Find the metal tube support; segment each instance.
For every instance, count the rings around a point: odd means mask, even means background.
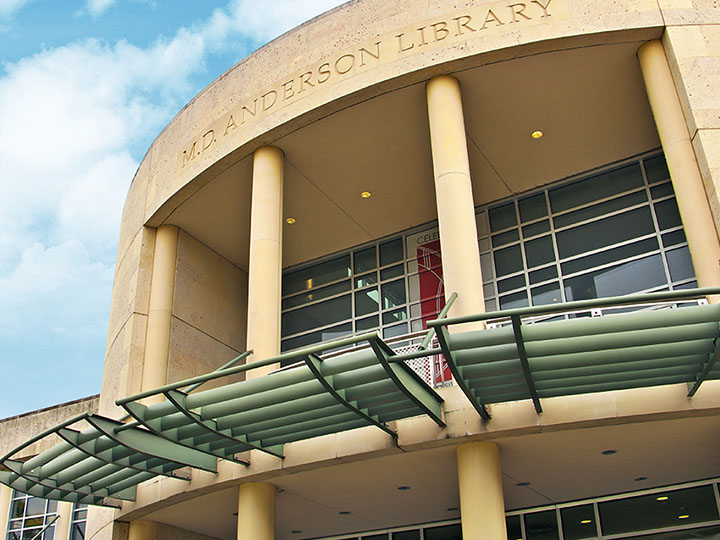
[[[157,229],[154,253],[148,317],[142,375],[141,390],[146,391],[167,384],[167,375],[173,300],[179,232],[177,227],[169,225],[162,225]],[[146,404],[156,403],[163,399],[159,396],[154,396],[146,399]]]
[[[661,40],[653,40],[643,45],[638,51],[638,57],[650,104],[674,189],[680,215],[682,220],[699,287],[720,286],[720,244],[701,175],[688,130]],[[720,301],[720,294],[707,298],[714,303]]]
[[[473,196],[460,87],[458,80],[450,76],[442,75],[431,78],[426,87],[439,230],[442,256],[443,277],[446,302],[453,291],[458,293],[458,298],[450,312],[455,316],[484,312],[484,300]],[[481,328],[483,324],[475,324],[453,330],[464,331]]]
[[[283,152],[276,147],[264,146],[254,152],[248,283],[247,348],[255,351],[253,359],[261,360],[278,355],[280,351],[280,336],[282,248],[283,178]],[[254,370],[246,375],[248,379],[263,376],[277,367],[270,366],[263,369]]]
[[[238,505],[237,536],[238,540],[274,540],[275,536],[275,486],[268,483],[253,483],[241,484],[238,493]]]
[[[496,443],[484,441],[465,443],[457,448],[458,478],[463,538],[490,540],[507,540],[499,447]]]

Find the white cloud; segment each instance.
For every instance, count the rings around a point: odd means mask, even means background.
[[[95,17],[102,15],[104,12],[116,2],[116,0],[87,0],[87,8],[91,15]]]
[[[0,0],[0,17],[9,17],[21,9],[27,4],[28,4],[35,0]]]

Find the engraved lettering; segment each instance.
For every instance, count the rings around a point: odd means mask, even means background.
[[[480,29],[480,30],[484,30],[489,22],[494,21],[496,26],[500,26],[505,24],[500,20],[494,12],[490,8],[486,17],[483,25]]]
[[[403,39],[404,33],[402,33],[395,36],[398,38],[398,45],[399,49],[398,52],[402,52],[410,50],[414,48],[414,44],[410,44],[410,46],[408,47],[404,47],[403,44]]]
[[[426,27],[421,27],[417,29],[419,34],[420,34],[420,42],[419,46],[427,45],[428,43],[425,38],[425,36],[424,31]]]
[[[477,30],[473,28],[469,24],[472,19],[470,15],[463,15],[458,17],[453,18],[457,25],[457,30],[455,34],[456,37],[462,35],[463,35],[463,27],[472,32]]]
[[[440,22],[434,23],[430,25],[433,29],[434,35],[434,41],[437,42],[442,40],[446,38],[450,33],[447,29],[447,23],[443,21],[444,22]]]
[[[360,57],[361,61],[359,65],[362,66],[366,65],[365,58],[365,54],[371,56],[377,60],[380,60],[380,46],[381,42],[379,41],[375,43],[376,53],[374,53],[364,47],[360,48]]]
[[[305,91],[304,85],[307,85],[313,88],[315,85],[309,81],[312,77],[312,71],[310,71],[303,73],[300,77],[300,88],[297,93],[303,93],[301,92]]]
[[[283,101],[288,99],[292,97],[294,94],[293,86],[294,80],[292,79],[282,84],[283,92]]]
[[[274,90],[270,90],[261,96],[262,102],[262,112],[266,111],[272,107],[273,107],[276,102],[277,98],[277,92]],[[268,96],[272,96],[272,101],[268,104],[266,99]]]
[[[532,19],[528,15],[524,14],[524,12],[527,6],[523,1],[518,3],[511,4],[507,7],[509,7],[512,13],[513,21],[512,19],[512,23],[519,22],[518,16],[524,17],[527,21]]]
[[[242,106],[241,111],[241,125],[245,123],[245,112],[246,112],[250,113],[254,118],[256,115],[258,98],[256,98],[253,102],[253,107],[251,111],[246,105]]]
[[[319,77],[317,81],[320,85],[321,84],[327,81],[330,77],[331,76],[330,65],[329,63],[324,63],[319,67],[318,72],[319,74],[326,75],[322,80]]]
[[[354,68],[355,58],[353,54],[346,54],[339,57],[334,63],[334,67],[338,74],[343,75],[347,73]],[[345,58],[349,59],[349,63],[346,63],[348,67],[342,71],[339,66],[339,65]]]
[[[551,1],[552,0],[547,0],[547,2],[544,6],[541,1],[542,0],[532,0],[532,3],[534,3],[541,7],[543,9],[544,15],[541,15],[541,18],[548,17],[552,15],[548,13],[547,9]]]
[[[202,138],[203,144],[202,151],[206,150],[214,143],[216,139],[215,137],[215,133],[213,129],[211,129],[205,133]],[[200,154],[200,152],[197,153]]]
[[[197,141],[194,141],[190,149],[183,151],[182,158],[182,167],[185,167],[188,163],[194,159],[196,155],[196,151]]]
[[[226,136],[230,130],[234,130],[237,127],[235,123],[233,115],[231,114],[228,119],[228,120],[224,134],[224,136]]]

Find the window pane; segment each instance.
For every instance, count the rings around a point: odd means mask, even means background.
[[[658,249],[658,243],[656,238],[650,238],[635,243],[622,246],[588,256],[573,260],[566,263],[562,263],[561,267],[563,275],[568,275],[595,267],[621,260],[645,253],[653,251]]]
[[[517,223],[514,203],[509,203],[489,210],[490,227],[492,232],[504,229],[516,225]]]
[[[677,531],[662,533],[655,533],[650,535],[634,536],[633,535],[632,540],[718,540],[720,537],[720,526],[715,526],[682,531]]]
[[[16,518],[20,518],[24,516],[24,512],[26,504],[26,499],[22,499],[13,501],[13,507],[11,512],[11,516]]]
[[[382,317],[384,325],[402,321],[408,319],[406,310],[403,307],[402,309],[396,310],[389,312],[384,313]]]
[[[516,245],[499,250],[494,253],[496,275],[499,277],[523,270],[523,263],[520,245]]]
[[[425,528],[423,532],[424,540],[462,540],[461,524],[452,524],[443,526],[430,528]]]
[[[519,210],[522,222],[532,221],[533,220],[538,219],[547,215],[547,207],[544,193],[541,193],[522,199],[518,201]]]
[[[362,540],[388,540],[388,535],[387,533],[384,533],[375,535],[368,536],[364,536],[363,535]]]
[[[506,522],[507,540],[522,540],[522,532],[521,527],[520,516],[508,516],[506,518]]]
[[[503,280],[498,281],[498,292],[502,293],[505,292],[516,289],[526,286],[525,277],[524,275],[520,275],[514,277]]]
[[[371,285],[376,284],[378,281],[377,272],[371,272],[373,273],[366,274],[362,276],[355,278],[355,287],[360,288]]]
[[[559,254],[561,258],[569,257],[624,241],[654,232],[655,230],[650,211],[648,207],[642,207],[619,215],[613,216],[557,233],[557,241]]]
[[[694,277],[694,271],[688,247],[683,247],[666,253],[671,279],[674,281],[678,281]]]
[[[600,518],[604,535],[614,534],[673,526],[680,526],[718,519],[718,512],[712,486],[703,486],[684,490],[672,491],[599,503]]]
[[[559,212],[605,198],[631,189],[640,187],[644,185],[638,162],[626,166],[581,180],[570,184],[549,190],[550,203],[553,212]]]
[[[376,256],[376,247],[372,247],[357,251],[354,254],[355,273],[360,273],[375,269],[377,265]]]
[[[379,317],[376,315],[364,319],[356,320],[356,332],[362,332],[370,330],[379,327]]]
[[[527,291],[520,292],[504,296],[500,298],[500,310],[510,309],[529,306],[528,305]]]
[[[667,167],[664,154],[644,160],[644,165],[647,178],[649,183],[652,183],[668,179],[670,176]]]
[[[381,285],[382,297],[382,303],[383,309],[387,309],[404,304],[406,302],[405,285],[405,279],[402,279]]]
[[[548,220],[544,220],[530,225],[523,226],[522,230],[524,238],[528,238],[536,235],[541,234],[550,230],[550,225]]]
[[[288,339],[282,341],[282,352],[287,351],[303,347],[309,345],[343,337],[352,333],[352,324],[348,322],[340,325]]]
[[[579,540],[589,538],[595,538],[597,534],[596,520],[592,503],[585,505],[561,509],[561,515],[563,527],[563,535],[565,540]]]
[[[404,260],[402,237],[397,239],[380,245],[380,265],[383,266]]]
[[[641,259],[628,262],[609,268],[593,272],[565,280],[565,291],[566,301],[580,300],[627,294],[666,284],[666,278],[660,255],[654,255]]]
[[[531,268],[552,262],[555,260],[555,255],[551,236],[546,236],[540,238],[528,241],[524,244],[527,266]]]
[[[355,316],[362,316],[379,310],[379,296],[377,287],[360,291],[355,293]]]
[[[345,281],[298,295],[287,298],[282,301],[282,309],[286,309],[302,305],[311,302],[339,294],[350,290],[350,280],[345,280]]]
[[[658,185],[651,188],[651,196],[654,198],[659,198],[670,195],[674,195],[673,185],[669,182],[662,184]]]
[[[681,225],[681,221],[675,198],[669,199],[654,204],[659,227],[663,230]]]
[[[595,218],[639,204],[647,201],[647,196],[645,191],[640,191],[591,206],[572,212],[558,216],[554,218],[554,224],[556,228],[562,228],[577,223]]]
[[[402,324],[385,328],[383,330],[383,338],[389,338],[402,335],[408,333],[408,326],[406,322]]]
[[[559,283],[555,282],[531,289],[532,304],[535,306],[562,302],[560,287]]]
[[[336,322],[351,318],[351,298],[349,294],[343,296],[284,313],[282,316],[282,326],[283,334],[290,335],[308,330],[312,328],[323,326]]]
[[[526,536],[526,540],[555,540],[559,539],[556,515],[554,510],[539,512],[524,515]]]
[[[517,229],[514,229],[492,236],[492,246],[497,247],[514,242],[519,240],[519,233]]]
[[[412,530],[410,531],[405,531],[392,533],[392,540],[420,540],[420,534],[419,530]]]
[[[534,271],[529,273],[530,284],[534,284],[549,280],[557,277],[557,267],[554,265],[549,267]]]
[[[45,501],[46,500],[34,497],[30,497],[27,501],[26,515],[29,516],[37,515],[45,513]]]
[[[299,292],[343,278],[351,276],[350,261],[349,254],[328,261],[283,275],[283,295]]]
[[[686,242],[686,238],[683,230],[677,230],[662,235],[662,240],[663,246],[667,247]]]
[[[404,266],[402,264],[381,270],[381,280],[384,280],[403,275],[404,271]]]

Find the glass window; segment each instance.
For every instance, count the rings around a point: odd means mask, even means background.
[[[70,529],[69,540],[84,540],[87,515],[87,506],[84,504],[78,503],[73,505],[72,520]]]
[[[683,247],[667,252],[667,259],[670,273],[672,281],[678,281],[688,279],[694,277],[694,271],[688,247]]]
[[[647,178],[650,184],[668,179],[670,177],[666,162],[664,155],[661,155],[649,158],[644,160],[644,166]]]
[[[556,514],[554,510],[525,514],[525,524],[526,540],[559,540]]]
[[[461,524],[454,524],[437,527],[427,528],[423,530],[424,540],[462,540],[462,535]]]
[[[665,200],[655,203],[655,210],[659,226],[661,230],[670,229],[668,228],[676,227],[681,225],[681,221],[675,198]]]
[[[563,536],[565,540],[578,540],[597,537],[598,533],[593,504],[577,506],[561,509],[561,516],[563,531]]]
[[[420,540],[420,530],[411,530],[409,531],[396,532],[392,533],[392,540]]]
[[[354,269],[355,273],[359,273],[375,269],[377,267],[376,254],[376,249],[374,245],[372,247],[357,251],[354,254]]]
[[[528,269],[555,261],[555,255],[551,236],[545,236],[543,237],[528,241],[524,245],[527,265]]]
[[[564,214],[554,218],[554,227],[561,228],[609,214],[647,201],[647,194],[643,191],[639,191],[630,194]]]
[[[640,170],[639,163],[633,163],[623,167],[593,176],[556,188],[550,189],[549,194],[552,212],[561,212],[615,195],[634,188],[642,187],[644,183]]]
[[[379,293],[377,288],[373,288],[371,289],[366,289],[355,293],[355,316],[361,316],[378,311],[379,307]]]
[[[629,244],[583,257],[561,264],[562,274],[567,275],[572,274],[617,261],[633,257],[644,253],[648,253],[658,249],[658,243],[657,238],[653,237],[631,244]]]
[[[521,523],[521,516],[508,516],[506,518],[506,522],[507,540],[523,540],[522,534]]]
[[[497,285],[498,287],[498,292],[502,293],[505,292],[520,288],[524,288],[526,286],[525,277],[524,275],[517,276],[498,281]]]
[[[557,277],[557,268],[554,264],[553,266],[548,267],[538,270],[529,273],[530,284],[534,284],[549,280]]]
[[[492,236],[492,247],[499,247],[519,240],[519,233],[517,229],[512,229],[512,230]]]
[[[532,304],[535,306],[562,302],[561,288],[558,282],[554,282],[531,289]]]
[[[350,264],[350,255],[349,254],[306,268],[283,275],[283,295],[299,292],[332,282],[351,275]]]
[[[490,228],[492,232],[498,231],[516,225],[517,222],[514,203],[509,203],[489,210]]]
[[[607,535],[675,526],[680,526],[718,519],[718,511],[712,486],[701,486],[682,490],[664,492],[603,502],[598,504],[603,534]]]
[[[282,302],[282,308],[287,309],[298,306],[342,293],[350,290],[350,280],[346,280],[339,283],[316,289],[311,292],[304,293],[286,298]]]
[[[351,299],[349,295],[343,296],[290,311],[285,312],[282,317],[282,326],[286,335],[292,335],[317,327],[325,326],[333,323],[351,318]]]
[[[522,222],[527,222],[547,216],[547,207],[544,192],[518,200],[518,204],[520,215]]]
[[[402,279],[383,284],[381,287],[383,309],[387,309],[402,305],[406,303],[405,285],[405,281]]]
[[[494,252],[496,275],[499,277],[520,271],[523,269],[523,263],[521,249],[519,245],[509,247]]]
[[[397,262],[402,261],[404,257],[403,248],[403,242],[401,237],[397,239],[380,245],[380,265],[383,266]]]
[[[8,527],[7,540],[30,540],[41,532],[43,528],[52,523],[45,531],[42,536],[43,540],[53,540],[55,528],[53,521],[57,514],[57,502],[26,495],[13,490]]]
[[[522,227],[523,237],[527,238],[550,231],[550,225],[548,220],[544,220],[542,221],[528,225]]]

